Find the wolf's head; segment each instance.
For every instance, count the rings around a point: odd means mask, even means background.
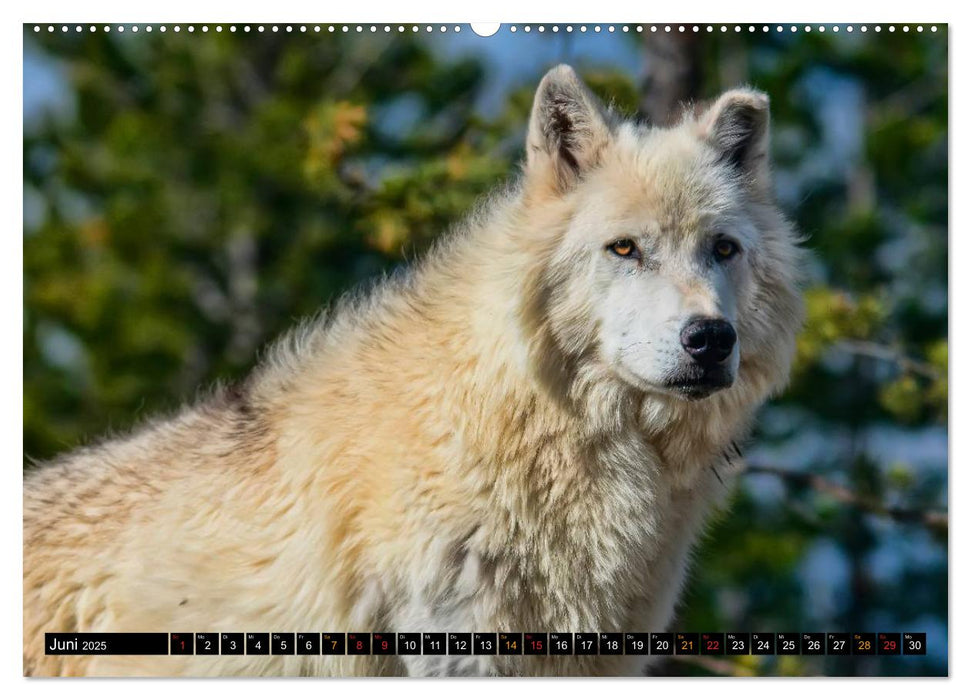
[[[757,402],[785,384],[802,315],[797,288],[799,251],[795,234],[773,204],[768,162],[769,100],[764,94],[747,88],[726,92],[705,110],[686,115],[678,126],[664,130],[621,120],[606,109],[569,67],[559,66],[545,75],[536,93],[528,133],[523,196],[534,235],[539,228],[535,297],[542,299],[541,324],[563,358],[591,381],[613,383],[657,398],[663,403],[697,401],[714,396],[734,396],[733,404]]]

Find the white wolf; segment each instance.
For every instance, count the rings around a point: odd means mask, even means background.
[[[410,272],[338,305],[327,320],[308,324],[281,341],[246,382],[127,437],[75,452],[28,475],[24,495],[24,669],[27,674],[139,675],[634,674],[644,672],[645,656],[44,656],[43,632],[93,631],[286,632],[663,631],[671,620],[693,541],[725,488],[711,468],[748,429],[756,407],[786,383],[802,312],[797,286],[800,252],[794,232],[772,202],[767,152],[769,113],[766,95],[748,89],[732,90],[668,130],[624,121],[601,104],[567,66],[551,69],[538,87],[528,129],[526,164],[517,185],[492,198],[459,230],[444,239]]]

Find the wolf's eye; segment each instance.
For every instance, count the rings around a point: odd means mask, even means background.
[[[639,258],[640,256],[636,245],[631,239],[620,239],[610,244],[608,248],[611,252],[620,257],[629,258]]]
[[[739,246],[734,242],[728,239],[719,239],[714,246],[714,252],[716,259],[723,261],[732,258],[740,252]]]

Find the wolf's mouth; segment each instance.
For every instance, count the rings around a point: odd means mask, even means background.
[[[665,384],[665,388],[674,392],[689,400],[698,400],[706,398],[720,390],[730,387],[733,383],[733,377],[723,372],[717,372],[695,378],[691,377],[683,377],[672,380]]]

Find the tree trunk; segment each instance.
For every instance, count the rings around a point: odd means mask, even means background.
[[[678,121],[685,105],[699,98],[701,78],[700,73],[699,36],[693,33],[652,32],[645,35],[644,77],[642,82],[640,110],[654,125],[666,126]]]

